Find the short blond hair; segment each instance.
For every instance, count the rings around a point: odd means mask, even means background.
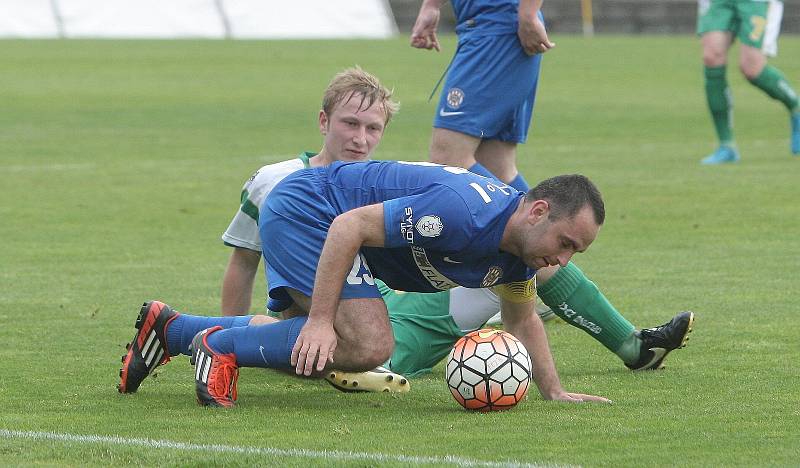
[[[369,109],[373,104],[377,103],[383,107],[385,118],[385,124],[388,124],[392,117],[399,109],[399,103],[391,99],[394,91],[385,87],[378,78],[357,66],[343,70],[334,76],[325,91],[323,98],[322,110],[330,117],[336,105],[357,95],[361,95],[361,102],[359,106],[359,110]]]

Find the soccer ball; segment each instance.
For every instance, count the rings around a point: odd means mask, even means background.
[[[514,336],[502,330],[490,329],[483,329],[469,333],[456,342],[448,358],[446,369],[446,380],[451,393],[458,403],[467,409],[483,412],[510,409],[522,400],[527,393],[532,374],[530,356],[523,344]]]

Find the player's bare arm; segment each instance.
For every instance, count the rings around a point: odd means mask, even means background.
[[[411,46],[417,48],[440,51],[440,46],[436,32],[437,30],[440,17],[440,9],[446,0],[424,0],[422,4],[411,33]]]
[[[222,299],[222,315],[248,315],[251,304],[253,286],[261,256],[260,252],[244,248],[236,247],[231,254],[224,276],[221,295]]]
[[[334,324],[342,287],[351,268],[355,257],[362,246],[382,247],[385,242],[383,204],[375,204],[348,211],[336,217],[330,227],[318,264],[308,321],[301,332],[291,354],[291,364],[296,366],[296,374],[311,375],[316,363],[316,371],[322,371],[328,362],[333,362],[333,356],[337,343]]]
[[[504,329],[519,339],[530,353],[533,370],[533,376],[542,397],[547,400],[554,400],[578,403],[585,401],[593,401],[609,403],[610,401],[604,397],[566,392],[562,387],[550,350],[543,322],[535,312],[535,301],[523,303],[515,303],[503,298],[501,304],[501,312],[504,325]]]
[[[518,14],[519,23],[518,28],[518,36],[523,48],[528,55],[533,55],[539,53],[544,53],[556,46],[548,38],[545,26],[538,16],[543,0],[520,0]]]

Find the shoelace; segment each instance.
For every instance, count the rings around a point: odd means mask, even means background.
[[[673,340],[663,329],[671,324],[671,322],[668,322],[660,326],[651,328],[643,329],[640,332],[640,334],[651,339],[660,340],[669,344],[670,345],[674,345]]]
[[[237,367],[220,359],[212,365],[212,371],[214,374],[213,384],[209,378],[209,392],[214,398],[223,397],[236,401],[238,394],[237,390],[238,376],[239,371]]]

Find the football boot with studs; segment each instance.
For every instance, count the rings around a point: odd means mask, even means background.
[[[637,371],[663,368],[663,362],[671,351],[684,347],[693,328],[694,322],[694,313],[690,311],[684,311],[674,317],[667,323],[657,327],[649,328],[635,332],[637,337],[642,340],[639,360],[633,364],[625,364],[629,369]]]
[[[128,353],[122,356],[122,365],[118,387],[119,393],[132,393],[136,392],[142,381],[152,373],[155,368],[170,361],[170,356],[167,348],[166,329],[169,323],[180,315],[169,306],[158,301],[150,301],[143,304],[135,323],[136,333],[132,341],[127,346]]]
[[[195,386],[197,402],[202,406],[233,407],[237,398],[237,384],[239,372],[234,353],[222,354],[214,352],[207,343],[207,338],[210,334],[223,329],[220,325],[204,330],[195,335],[190,346],[191,356],[190,361],[195,367]]]
[[[348,372],[336,370],[331,370],[326,374],[325,379],[328,383],[337,389],[344,392],[381,392],[404,393],[410,391],[410,384],[407,378],[380,366],[372,370],[364,372]]]

